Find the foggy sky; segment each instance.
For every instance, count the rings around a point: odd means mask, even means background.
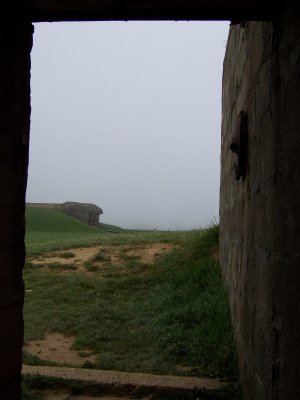
[[[71,23],[35,24],[34,44],[32,52],[31,95],[32,104],[29,173],[27,195],[27,202],[55,202],[74,201],[95,203],[105,211],[100,221],[129,228],[188,229],[205,226],[218,215],[220,159],[221,91],[222,68],[229,22],[82,22]]]

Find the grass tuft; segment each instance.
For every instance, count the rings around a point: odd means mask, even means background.
[[[106,262],[110,262],[111,259],[110,256],[106,255],[106,250],[104,249],[100,249],[102,250],[99,250],[95,256],[94,256],[92,260],[95,261]]]
[[[76,268],[77,267],[73,264],[70,264],[55,262],[51,263],[46,264],[46,266],[51,270],[75,270]]]
[[[63,252],[59,254],[59,257],[69,259],[69,258],[73,258],[76,257],[76,254],[72,252],[66,251],[67,252]]]

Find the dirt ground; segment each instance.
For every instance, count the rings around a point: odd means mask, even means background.
[[[92,396],[86,395],[72,395],[68,389],[56,391],[50,390],[42,390],[44,400],[93,400],[97,399],[106,400],[130,400],[131,396],[128,391],[128,385],[134,387],[133,393],[136,389],[143,388],[141,395],[137,397],[141,400],[150,400],[153,393],[157,391],[160,387],[172,390],[193,390],[198,385],[212,389],[220,388],[220,382],[213,380],[204,380],[200,382],[193,382],[196,378],[186,377],[154,376],[155,375],[109,371],[99,371],[86,368],[88,363],[95,363],[96,357],[89,348],[77,351],[73,348],[75,339],[56,332],[47,332],[41,340],[31,341],[24,346],[24,350],[42,360],[54,362],[63,367],[55,367],[23,366],[22,374],[38,374],[51,377],[60,377],[80,381],[102,382],[104,386],[112,385],[111,395]],[[128,245],[116,246],[99,246],[75,248],[48,254],[42,256],[30,257],[28,261],[50,271],[50,264],[56,264],[62,267],[52,269],[52,273],[81,273],[90,274],[95,273],[86,268],[87,262],[97,266],[96,270],[101,272],[103,266],[103,272],[113,264],[122,267],[126,270],[126,262],[134,261],[145,267],[155,262],[156,258],[174,248],[174,244],[160,243],[154,243],[137,246]],[[121,397],[113,390],[115,386],[125,387]],[[72,269],[63,269],[64,265],[72,265]],[[145,386],[150,388],[147,393],[143,390]]]
[[[139,261],[139,262],[147,265],[153,263],[158,256],[171,250],[174,246],[173,244],[165,243],[154,243],[152,244],[134,246],[130,245],[112,246],[101,246],[99,245],[90,247],[72,248],[65,251],[54,252],[40,256],[34,256],[27,259],[34,265],[45,265],[45,267],[50,264],[57,263],[64,265],[68,265],[72,264],[74,271],[89,273],[84,266],[86,262],[92,261],[100,269],[109,263],[121,265],[131,258]],[[93,259],[100,251],[102,257],[102,261],[99,256],[97,260]],[[73,257],[64,257],[65,253],[71,253]]]
[[[55,263],[59,265],[73,264],[74,269],[65,271],[68,273],[73,272],[83,273],[89,275],[93,274],[85,266],[85,262],[92,262],[101,272],[101,267],[107,267],[108,263],[122,266],[126,262],[131,259],[137,260],[141,263],[146,265],[154,262],[157,256],[171,250],[174,246],[173,244],[163,243],[153,243],[144,245],[134,246],[130,245],[114,246],[99,246],[76,248],[72,248],[64,251],[54,252],[40,256],[31,257],[27,260],[33,264],[45,266]],[[31,341],[24,346],[24,350],[40,359],[57,363],[70,365],[76,367],[81,367],[88,362],[95,363],[95,357],[89,349],[77,351],[73,349],[75,337],[68,337],[56,332],[47,332],[42,340]],[[100,259],[95,260],[95,256],[100,252],[101,256]],[[53,271],[59,273],[66,272],[62,269]],[[69,257],[66,257],[66,253],[69,253]]]
[[[38,340],[30,342],[24,346],[24,350],[33,355],[38,357],[43,360],[55,362],[61,364],[66,364],[78,367],[82,366],[87,362],[95,363],[95,359],[90,350],[86,349],[78,351],[71,349],[75,341],[75,337],[68,337],[62,334],[53,332],[55,333],[47,333],[42,340]]]

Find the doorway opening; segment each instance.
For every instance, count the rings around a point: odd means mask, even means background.
[[[195,229],[209,225],[218,214],[219,168],[221,105],[221,74],[228,24],[217,34],[216,43],[224,51],[213,58],[209,37],[216,28],[211,26],[205,33],[199,29],[203,23],[123,23],[58,24],[57,32],[48,24],[36,26],[36,42],[33,49],[31,149],[27,202],[55,205],[68,201],[96,204],[104,210],[97,229],[72,220],[56,207],[39,207],[35,210],[28,210],[27,237],[28,258],[25,270],[26,291],[25,316],[25,362],[32,365],[73,366],[94,369],[201,377],[211,374],[214,378],[226,376],[224,366],[210,363],[199,353],[201,345],[212,351],[214,346],[210,341],[230,333],[229,308],[220,313],[214,339],[196,327],[209,311],[213,301],[202,307],[205,296],[214,296],[214,287],[208,281],[215,278],[220,284],[214,299],[225,300],[217,264],[217,226],[213,226],[205,233]],[[226,342],[225,357],[232,357],[233,348],[230,336]],[[90,40],[84,39],[86,26],[91,28]],[[34,54],[38,48],[38,33],[42,39],[40,54]],[[74,42],[64,42],[65,35]],[[218,75],[218,82],[210,78]],[[49,41],[53,34],[57,40]],[[208,286],[212,292],[204,292]]]

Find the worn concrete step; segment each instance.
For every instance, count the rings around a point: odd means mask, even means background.
[[[222,388],[222,383],[217,379],[163,375],[156,375],[140,373],[133,373],[113,371],[58,367],[38,366],[32,366],[24,365],[22,371],[23,376],[33,375],[37,375],[45,377],[58,378],[75,381],[84,387],[89,388],[93,387],[103,395],[116,395],[121,397],[129,396],[142,397],[151,395],[178,398],[188,398],[209,399],[211,394]]]

